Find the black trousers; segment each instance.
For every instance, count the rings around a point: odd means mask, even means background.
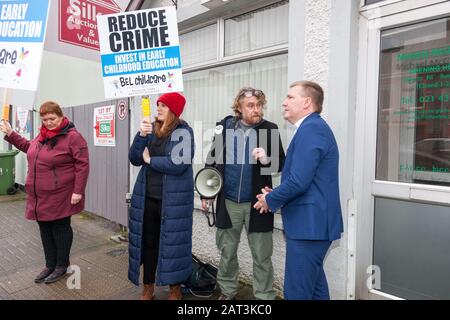
[[[73,231],[71,227],[71,216],[62,219],[51,221],[38,221],[42,243],[43,245],[46,263],[46,267],[53,269],[56,267],[63,267],[67,268],[70,264],[69,258],[71,247],[73,240]]]
[[[154,198],[146,198],[144,214],[142,241],[143,276],[143,284],[151,284],[155,283],[156,272],[158,261],[161,218],[161,207],[162,201]]]

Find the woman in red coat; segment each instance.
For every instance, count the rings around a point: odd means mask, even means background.
[[[59,105],[50,101],[42,104],[39,111],[42,122],[39,135],[34,139],[29,141],[15,132],[7,121],[2,120],[0,124],[0,130],[6,134],[4,139],[20,150],[27,154],[28,170],[25,186],[27,192],[26,219],[36,220],[39,226],[46,262],[46,266],[35,279],[36,283],[51,283],[60,279],[65,275],[70,264],[69,258],[73,237],[73,232],[71,226],[71,216],[82,211],[84,207],[84,196],[89,170],[89,161],[87,143],[71,122],[64,115]]]

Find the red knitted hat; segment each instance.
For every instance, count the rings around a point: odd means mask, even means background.
[[[186,100],[184,96],[178,93],[174,92],[172,93],[166,93],[160,96],[157,101],[157,105],[161,102],[165,104],[177,117],[181,117],[180,116],[183,111],[185,104]]]

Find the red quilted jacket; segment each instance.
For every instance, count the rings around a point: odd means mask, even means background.
[[[53,147],[50,142],[43,144],[39,142],[37,138],[29,141],[15,132],[9,136],[5,136],[5,140],[11,143],[17,148],[27,154],[28,169],[25,186],[28,196],[25,216],[28,220],[51,221],[67,217],[80,212],[84,209],[85,195],[84,195],[89,173],[89,160],[87,143],[78,131],[71,125],[68,130],[56,137],[56,143]],[[71,205],[71,199],[72,193],[83,194],[82,200],[77,205]]]

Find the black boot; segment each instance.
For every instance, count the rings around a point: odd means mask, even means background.
[[[38,274],[34,280],[35,283],[40,283],[44,282],[45,278],[47,278],[54,270],[54,269],[46,267],[41,271],[39,275]]]
[[[47,277],[45,278],[44,282],[45,284],[49,284],[57,281],[65,276],[67,272],[67,268],[65,267],[56,267],[54,271]]]

